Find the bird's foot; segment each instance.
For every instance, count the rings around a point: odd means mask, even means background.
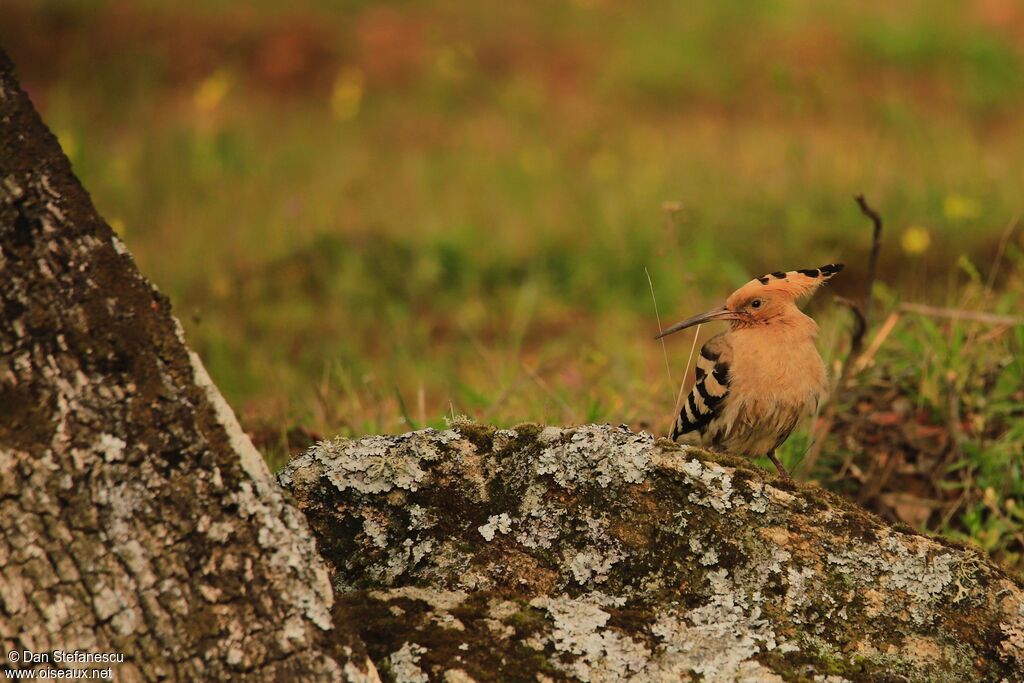
[[[792,478],[779,460],[775,455],[774,451],[767,453],[767,456],[773,463],[776,466],[778,473],[783,480],[791,482]]]

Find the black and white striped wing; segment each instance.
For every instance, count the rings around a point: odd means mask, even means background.
[[[705,442],[708,429],[712,422],[722,414],[725,401],[728,395],[731,349],[728,342],[723,334],[712,338],[702,347],[696,363],[696,381],[674,424],[671,436],[672,440],[683,438],[688,441]]]

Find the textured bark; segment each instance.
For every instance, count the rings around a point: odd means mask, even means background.
[[[126,249],[94,209],[58,145],[16,83],[10,61],[0,52],[0,423],[0,636],[5,651],[79,651],[121,653],[125,663],[112,666],[118,680],[296,679],[341,680],[377,679],[357,638],[332,627],[332,589],[303,517],[285,499],[195,355],[189,352],[166,298],[141,276]]]
[[[670,681],[819,681],[1020,681],[1024,660],[1024,589],[977,551],[890,526],[851,503],[817,488],[778,481],[745,462],[606,426],[498,430],[462,423],[449,430],[323,442],[292,461],[278,477],[304,510],[332,572],[338,609],[355,616],[361,636],[384,679],[402,682],[489,680]]]

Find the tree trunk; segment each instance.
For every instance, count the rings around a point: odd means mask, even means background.
[[[378,680],[357,637],[332,626],[332,590],[303,515],[285,501],[263,462],[196,357],[187,349],[167,299],[142,277],[129,253],[96,211],[57,144],[14,79],[12,62],[0,51],[0,453],[0,635],[9,668],[32,665],[13,662],[28,651],[45,654],[56,667],[54,650],[120,654],[124,663],[107,664],[119,680],[200,680],[245,677],[256,679]]]

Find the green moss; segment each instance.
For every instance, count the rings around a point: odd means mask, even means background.
[[[487,453],[492,451],[493,441],[493,437],[496,430],[493,426],[480,424],[466,419],[453,422],[452,428],[475,446],[480,453]]]
[[[543,613],[539,610],[528,607],[524,607],[502,621],[515,629],[517,639],[524,639],[539,633],[545,629],[546,625],[546,619]]]
[[[843,506],[835,506],[831,508],[833,512],[830,519],[826,523],[826,528],[837,536],[842,538],[855,539],[865,543],[874,543],[878,540],[877,531],[881,523],[880,519],[861,509],[852,507],[847,504]]]
[[[905,661],[898,657],[883,655],[869,657],[858,655],[846,655],[836,650],[820,638],[809,636],[802,639],[800,651],[788,653],[770,652],[759,655],[755,658],[788,680],[805,681],[813,681],[814,677],[810,674],[841,676],[855,683],[886,683],[890,681],[905,683],[909,680],[921,680],[907,678],[907,674],[913,673],[913,668]]]
[[[511,430],[517,434],[517,444],[522,443],[518,439],[524,439],[528,442],[537,440],[537,438],[543,430],[545,426],[535,423],[528,422],[515,425]]]
[[[685,447],[666,438],[660,438],[655,441],[655,445],[666,455],[672,456],[677,454],[685,460],[696,459],[748,472],[752,476],[762,479],[767,478],[767,473],[754,465],[749,459],[731,454],[698,447]]]

